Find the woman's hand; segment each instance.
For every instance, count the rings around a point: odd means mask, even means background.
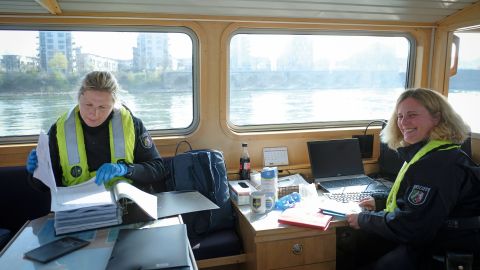
[[[363,199],[359,202],[359,206],[364,209],[371,211],[374,211],[375,209],[375,201],[373,197],[368,197]]]
[[[348,221],[349,226],[355,229],[360,229],[358,222],[358,214],[347,214],[346,217],[347,223]]]
[[[26,170],[30,173],[33,174],[35,170],[38,166],[38,159],[36,151],[36,149],[33,149],[29,154],[27,160],[26,166]]]
[[[116,177],[123,176],[127,173],[127,167],[125,164],[119,163],[118,164],[114,163],[104,163],[104,164],[100,166],[96,173],[96,177],[95,181],[97,185],[105,184],[107,182]]]

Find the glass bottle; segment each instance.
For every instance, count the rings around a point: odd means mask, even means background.
[[[242,143],[242,147],[243,149],[242,154],[240,160],[240,169],[239,173],[241,181],[242,180],[249,180],[250,178],[250,157],[248,152],[247,143]]]

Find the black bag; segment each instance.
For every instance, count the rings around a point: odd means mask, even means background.
[[[175,155],[172,159],[169,167],[170,173],[170,177],[167,181],[167,189],[171,191],[196,190],[221,208],[210,210],[184,214],[182,216],[184,222],[187,226],[187,230],[189,238],[195,238],[200,237],[210,232],[234,227],[234,216],[231,204],[228,183],[226,168],[222,152],[215,150],[191,150],[190,143],[183,141],[177,145],[176,153],[180,144],[184,142],[190,147],[190,151]]]

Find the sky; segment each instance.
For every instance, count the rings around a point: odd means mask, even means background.
[[[132,59],[132,47],[136,47],[136,40],[137,34],[129,32],[86,32],[74,31],[73,38],[76,47],[82,47],[82,52],[90,53],[116,59]],[[12,54],[28,56],[36,56],[37,52],[38,35],[38,31],[18,31],[0,30],[0,54]],[[251,52],[254,56],[261,56],[268,57],[272,59],[278,57],[285,48],[284,47],[287,42],[291,37],[283,37],[279,35],[256,35],[259,37],[252,43]],[[469,65],[474,60],[480,59],[480,50],[477,49],[480,43],[480,34],[471,35],[473,34],[460,33],[461,40],[460,47],[460,62]],[[191,56],[191,42],[189,38],[186,34],[169,34],[169,40],[171,48],[170,52],[174,58],[183,58]],[[329,56],[338,60],[350,53],[355,53],[350,44],[344,42],[332,40],[329,44],[322,43],[322,50],[326,50],[333,52]],[[357,51],[363,49],[356,46]],[[340,40],[344,37],[336,37]]]
[[[137,33],[127,32],[85,32],[75,31],[72,35],[75,43],[74,47],[82,47],[82,52],[94,54],[111,58],[125,60],[133,58],[132,53],[132,48],[136,46]],[[12,31],[0,30],[0,54],[13,54],[27,56],[36,56],[37,52],[38,35],[38,31]],[[169,41],[172,48],[170,51],[174,58],[180,58],[191,57],[191,42],[189,37],[185,34],[169,34]]]
[[[318,48],[313,50],[327,51],[331,53],[321,53],[322,58],[328,58],[332,61],[342,61],[372,45],[370,37],[364,37],[358,36],[353,39],[349,37],[341,36],[328,36],[328,42],[325,42],[325,36],[319,36],[314,43]],[[292,37],[287,35],[256,35],[256,39],[250,39],[251,46],[250,50],[253,56],[260,57],[267,57],[273,60],[282,54]],[[477,49],[480,45],[480,33],[473,34],[460,34],[461,40],[460,46],[461,52],[459,56],[459,60],[470,67],[474,62],[477,69],[480,65],[480,50]],[[407,40],[399,36],[398,40],[386,44],[395,47],[397,56],[405,56],[405,52],[408,48],[408,42],[403,43],[399,41]],[[356,45],[352,47],[352,41]],[[235,40],[235,35],[232,40]],[[247,33],[245,36],[249,36]]]

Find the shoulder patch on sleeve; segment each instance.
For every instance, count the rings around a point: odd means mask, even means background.
[[[141,136],[140,138],[142,146],[147,149],[152,148],[153,144],[153,141],[148,132],[144,132]]]
[[[413,205],[421,205],[425,203],[431,189],[431,188],[423,186],[418,185],[414,185],[410,192],[410,194],[408,196],[408,202],[412,204]]]

